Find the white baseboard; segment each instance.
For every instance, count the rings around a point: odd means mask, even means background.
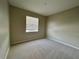
[[[7,59],[8,54],[10,49],[8,48],[6,53],[4,59]]]
[[[54,40],[54,41],[65,45],[76,49],[79,50],[79,47],[73,45],[68,43],[66,43],[62,41],[60,41],[56,39],[48,39],[50,40]]]

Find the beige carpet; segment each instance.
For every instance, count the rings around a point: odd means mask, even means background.
[[[8,56],[8,59],[79,59],[79,51],[73,48],[71,48],[67,46],[60,44],[50,40],[45,39],[41,39],[41,40],[32,41],[27,43],[28,42],[20,44],[12,47],[11,48],[10,52]]]

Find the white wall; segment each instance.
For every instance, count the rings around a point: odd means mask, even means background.
[[[73,46],[79,47],[79,7],[75,7],[75,8],[68,10],[64,12],[59,13],[54,15],[52,15],[49,17],[47,23],[48,21],[47,26],[47,35],[48,39],[59,41],[69,44]]]
[[[8,10],[9,12],[8,7],[8,1],[6,0],[0,0],[0,59],[5,59],[5,56],[9,48],[9,13]]]

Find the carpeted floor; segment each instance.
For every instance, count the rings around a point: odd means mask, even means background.
[[[8,56],[8,59],[79,59],[79,51],[73,48],[71,48],[62,44],[58,43],[55,42],[50,40],[44,39],[39,39],[41,40],[37,40],[33,41],[20,44],[13,46],[11,48],[10,52]]]

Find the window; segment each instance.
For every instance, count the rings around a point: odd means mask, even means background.
[[[26,32],[38,32],[39,22],[39,18],[32,17],[28,16],[26,16]]]

